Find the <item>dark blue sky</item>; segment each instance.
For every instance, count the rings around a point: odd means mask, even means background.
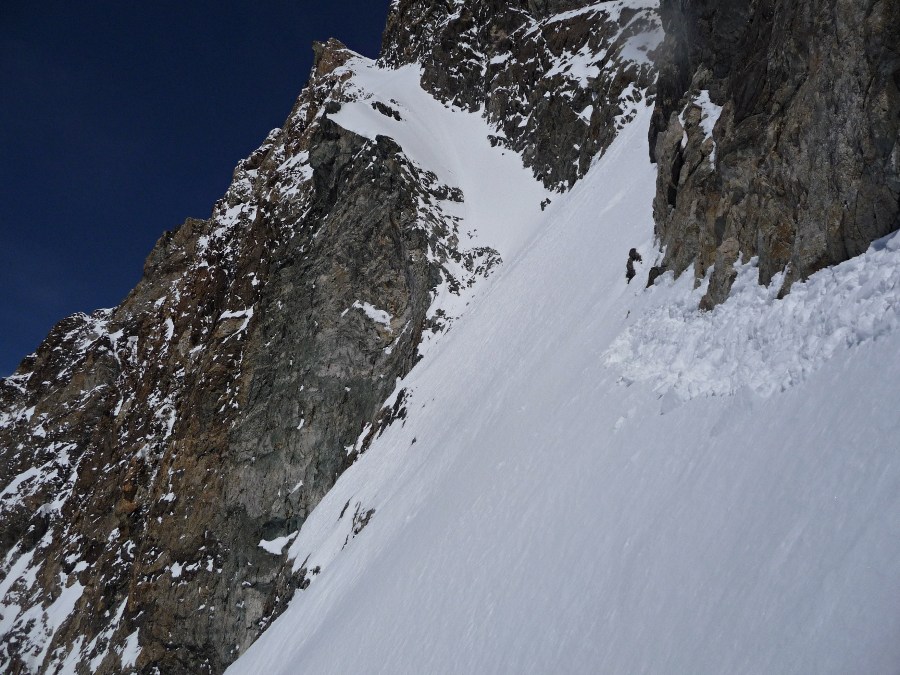
[[[377,56],[389,0],[284,1],[276,0],[193,2],[155,0],[151,2],[95,1],[91,2],[4,0],[0,20],[0,376],[11,374],[23,356],[34,350],[55,323],[68,314],[117,305],[139,280],[145,257],[163,231],[178,225],[187,217],[207,217],[228,184],[235,164],[260,144],[270,129],[281,125],[306,81],[312,62],[311,41],[336,37],[363,54]]]

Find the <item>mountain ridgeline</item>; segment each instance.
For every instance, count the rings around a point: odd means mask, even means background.
[[[648,149],[660,172],[653,209],[660,254],[653,271],[711,275],[706,310],[728,299],[736,262],[758,256],[762,284],[779,277],[783,292],[818,269],[851,258],[900,225],[900,0],[706,1],[452,0],[440,3],[394,0],[377,63],[361,58],[335,40],[316,45],[314,70],[285,123],[236,168],[231,185],[206,220],[191,219],[162,236],[147,260],[141,282],[117,308],[65,318],[0,387],[0,658],[9,673],[222,673],[321,572],[288,558],[286,548],[340,476],[390,424],[402,424],[408,412],[396,385],[451,326],[473,294],[504,263],[502,247],[469,236],[465,192],[413,159],[411,151],[387,134],[362,135],[342,124],[342,110],[363,100],[370,115],[402,123],[408,112],[399,101],[366,93],[366,73],[416,68],[421,88],[457,114],[480,114],[491,127],[490,144],[518,156],[552,199],[578,182],[642,108],[654,104]],[[349,502],[342,513],[348,546],[379,513]]]

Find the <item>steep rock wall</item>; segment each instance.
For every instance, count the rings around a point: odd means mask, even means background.
[[[900,228],[900,2],[896,0],[808,0],[800,3],[780,0],[662,1],[660,10],[667,35],[661,53],[656,109],[650,135],[651,155],[659,164],[658,190],[654,205],[656,233],[665,253],[659,267],[680,274],[692,265],[699,281],[719,259],[703,304],[708,309],[727,297],[733,277],[733,261],[759,255],[760,282],[768,285],[779,272],[782,294],[815,271],[863,253],[870,242]]]

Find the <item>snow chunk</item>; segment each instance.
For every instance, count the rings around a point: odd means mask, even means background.
[[[235,311],[226,311],[220,316],[220,320],[224,319],[237,318],[249,318],[253,316],[254,312],[253,307],[247,309]]]
[[[701,118],[700,125],[704,132],[706,138],[712,138],[713,130],[721,115],[723,107],[712,103],[708,90],[702,90],[695,100],[695,104],[699,106],[701,110]]]
[[[294,531],[294,533],[271,540],[261,540],[259,543],[259,547],[274,555],[281,555],[285,547],[291,543],[296,538],[298,533]]]
[[[597,78],[601,71],[598,63],[601,57],[594,53],[586,44],[576,53],[564,53],[551,61],[552,65],[543,76],[547,79],[559,75],[564,75],[569,79],[577,82],[581,88],[588,88],[591,80]]]
[[[121,655],[121,664],[123,669],[134,667],[141,650],[138,644],[138,638],[139,630],[137,630],[128,636]]]
[[[686,124],[686,118],[687,112],[690,107],[695,106],[701,110],[700,127],[704,134],[704,140],[708,139],[712,140],[713,146],[709,159],[711,165],[715,166],[717,147],[713,135],[713,130],[721,115],[723,107],[712,103],[708,90],[701,90],[695,99],[689,101],[679,117],[683,128]],[[687,133],[685,132],[682,142],[682,149],[687,145]]]
[[[248,326],[250,321],[254,315],[254,308],[251,307],[246,309],[234,311],[225,311],[220,317],[220,321],[223,320],[239,318],[243,318],[244,320],[240,327],[235,330],[226,340],[245,331]]]
[[[795,386],[817,370],[838,351],[849,349],[900,329],[900,234],[876,242],[865,254],[813,275],[804,283],[795,283],[786,298],[777,300],[784,274],[777,275],[769,287],[759,285],[755,259],[740,269],[729,299],[709,313],[696,309],[705,288],[690,290],[693,280],[684,275],[680,281],[653,289],[659,303],[620,335],[606,352],[606,362],[620,370],[625,379],[651,381],[660,393],[673,390],[683,399],[714,395],[729,395],[746,386],[764,398]]]

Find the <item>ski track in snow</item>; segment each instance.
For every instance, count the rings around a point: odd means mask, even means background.
[[[694,310],[699,297],[686,281],[642,288],[653,252],[651,203],[656,178],[645,149],[650,110],[644,108],[582,182],[548,208],[537,235],[505,263],[464,317],[397,387],[408,391],[406,422],[392,425],[341,478],[307,520],[289,551],[297,563],[323,570],[228,673],[502,673],[585,672],[622,673],[894,672],[900,660],[900,562],[900,478],[898,397],[900,334],[893,319],[869,326],[864,316],[896,317],[896,239],[882,242],[864,257],[793,288],[797,296],[780,305],[743,270],[733,300],[705,316]],[[702,341],[739,339],[771,320],[773,336],[739,348],[763,360],[773,344],[781,345],[769,368],[792,352],[789,337],[809,328],[814,335],[792,353],[821,352],[786,391],[756,393],[751,379],[713,373],[707,380],[736,395],[684,398],[660,390],[660,366],[670,349],[681,355]],[[634,284],[625,285],[625,260],[633,245],[647,258]],[[716,351],[712,343],[675,368],[684,375]],[[376,510],[362,533],[352,538],[353,512]],[[792,324],[810,301],[817,314],[791,334]],[[606,361],[633,349],[633,363]],[[622,378],[621,367],[637,369],[634,379]],[[737,315],[748,317],[743,324],[727,327]]]

